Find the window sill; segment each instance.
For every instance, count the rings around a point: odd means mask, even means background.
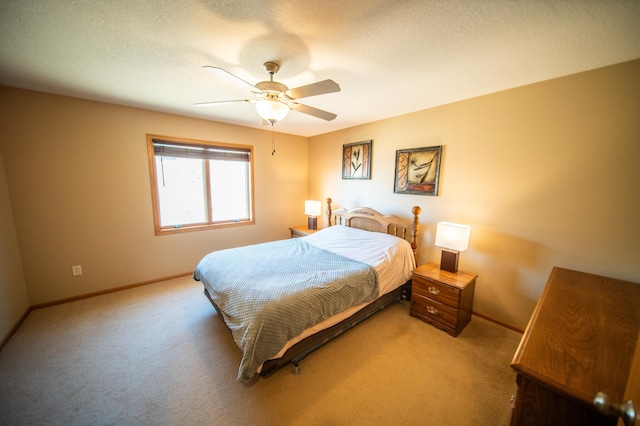
[[[210,224],[187,225],[176,227],[164,227],[155,229],[155,236],[165,235],[188,232],[211,230],[215,229],[232,227],[252,225],[256,224],[254,220],[241,220],[236,222],[225,222]]]

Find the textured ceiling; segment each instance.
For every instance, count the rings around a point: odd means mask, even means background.
[[[0,84],[4,85],[120,104],[260,128],[261,123],[253,105],[245,103],[227,104],[204,108],[193,107],[194,102],[252,98],[250,93],[240,85],[202,70],[203,64],[221,67],[252,83],[268,79],[262,65],[266,61],[278,61],[282,66],[275,79],[292,88],[331,78],[341,85],[341,92],[306,98],[299,102],[338,114],[336,119],[329,122],[294,111],[274,126],[277,131],[305,136],[310,136],[574,73],[640,58],[640,1],[604,0],[353,0],[296,1],[188,0],[0,0]]]

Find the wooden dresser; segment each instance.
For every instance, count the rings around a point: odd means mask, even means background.
[[[412,274],[412,285],[410,311],[410,315],[429,323],[436,327],[446,331],[454,337],[458,335],[471,319],[475,286],[477,275],[461,271],[454,273],[439,269],[439,265],[434,263],[428,263],[415,269]]]
[[[515,397],[511,425],[617,425],[617,417],[603,415],[596,409],[592,401],[598,392],[605,392],[615,404],[623,403],[640,327],[640,284],[632,283],[556,267],[552,271],[510,366],[517,371],[517,389]]]

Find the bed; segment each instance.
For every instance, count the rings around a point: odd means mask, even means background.
[[[413,220],[407,220],[393,215],[387,216],[365,206],[353,210],[341,209],[331,212],[331,199],[327,199],[327,227],[306,237],[282,240],[213,252],[203,258],[193,272],[194,279],[203,283],[205,294],[225,323],[243,354],[238,371],[238,382],[249,382],[257,372],[261,377],[267,377],[284,366],[293,364],[296,372],[300,360],[316,349],[395,301],[410,297],[411,272],[417,263],[417,242],[420,208],[416,206],[412,208]]]

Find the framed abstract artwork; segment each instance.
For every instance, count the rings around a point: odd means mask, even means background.
[[[372,140],[364,141],[343,145],[342,162],[342,179],[371,179],[371,162]]]
[[[442,153],[442,146],[434,146],[430,147],[400,150],[396,150],[395,178],[394,189],[394,193],[400,193],[437,196],[438,191],[440,168],[440,164]]]

